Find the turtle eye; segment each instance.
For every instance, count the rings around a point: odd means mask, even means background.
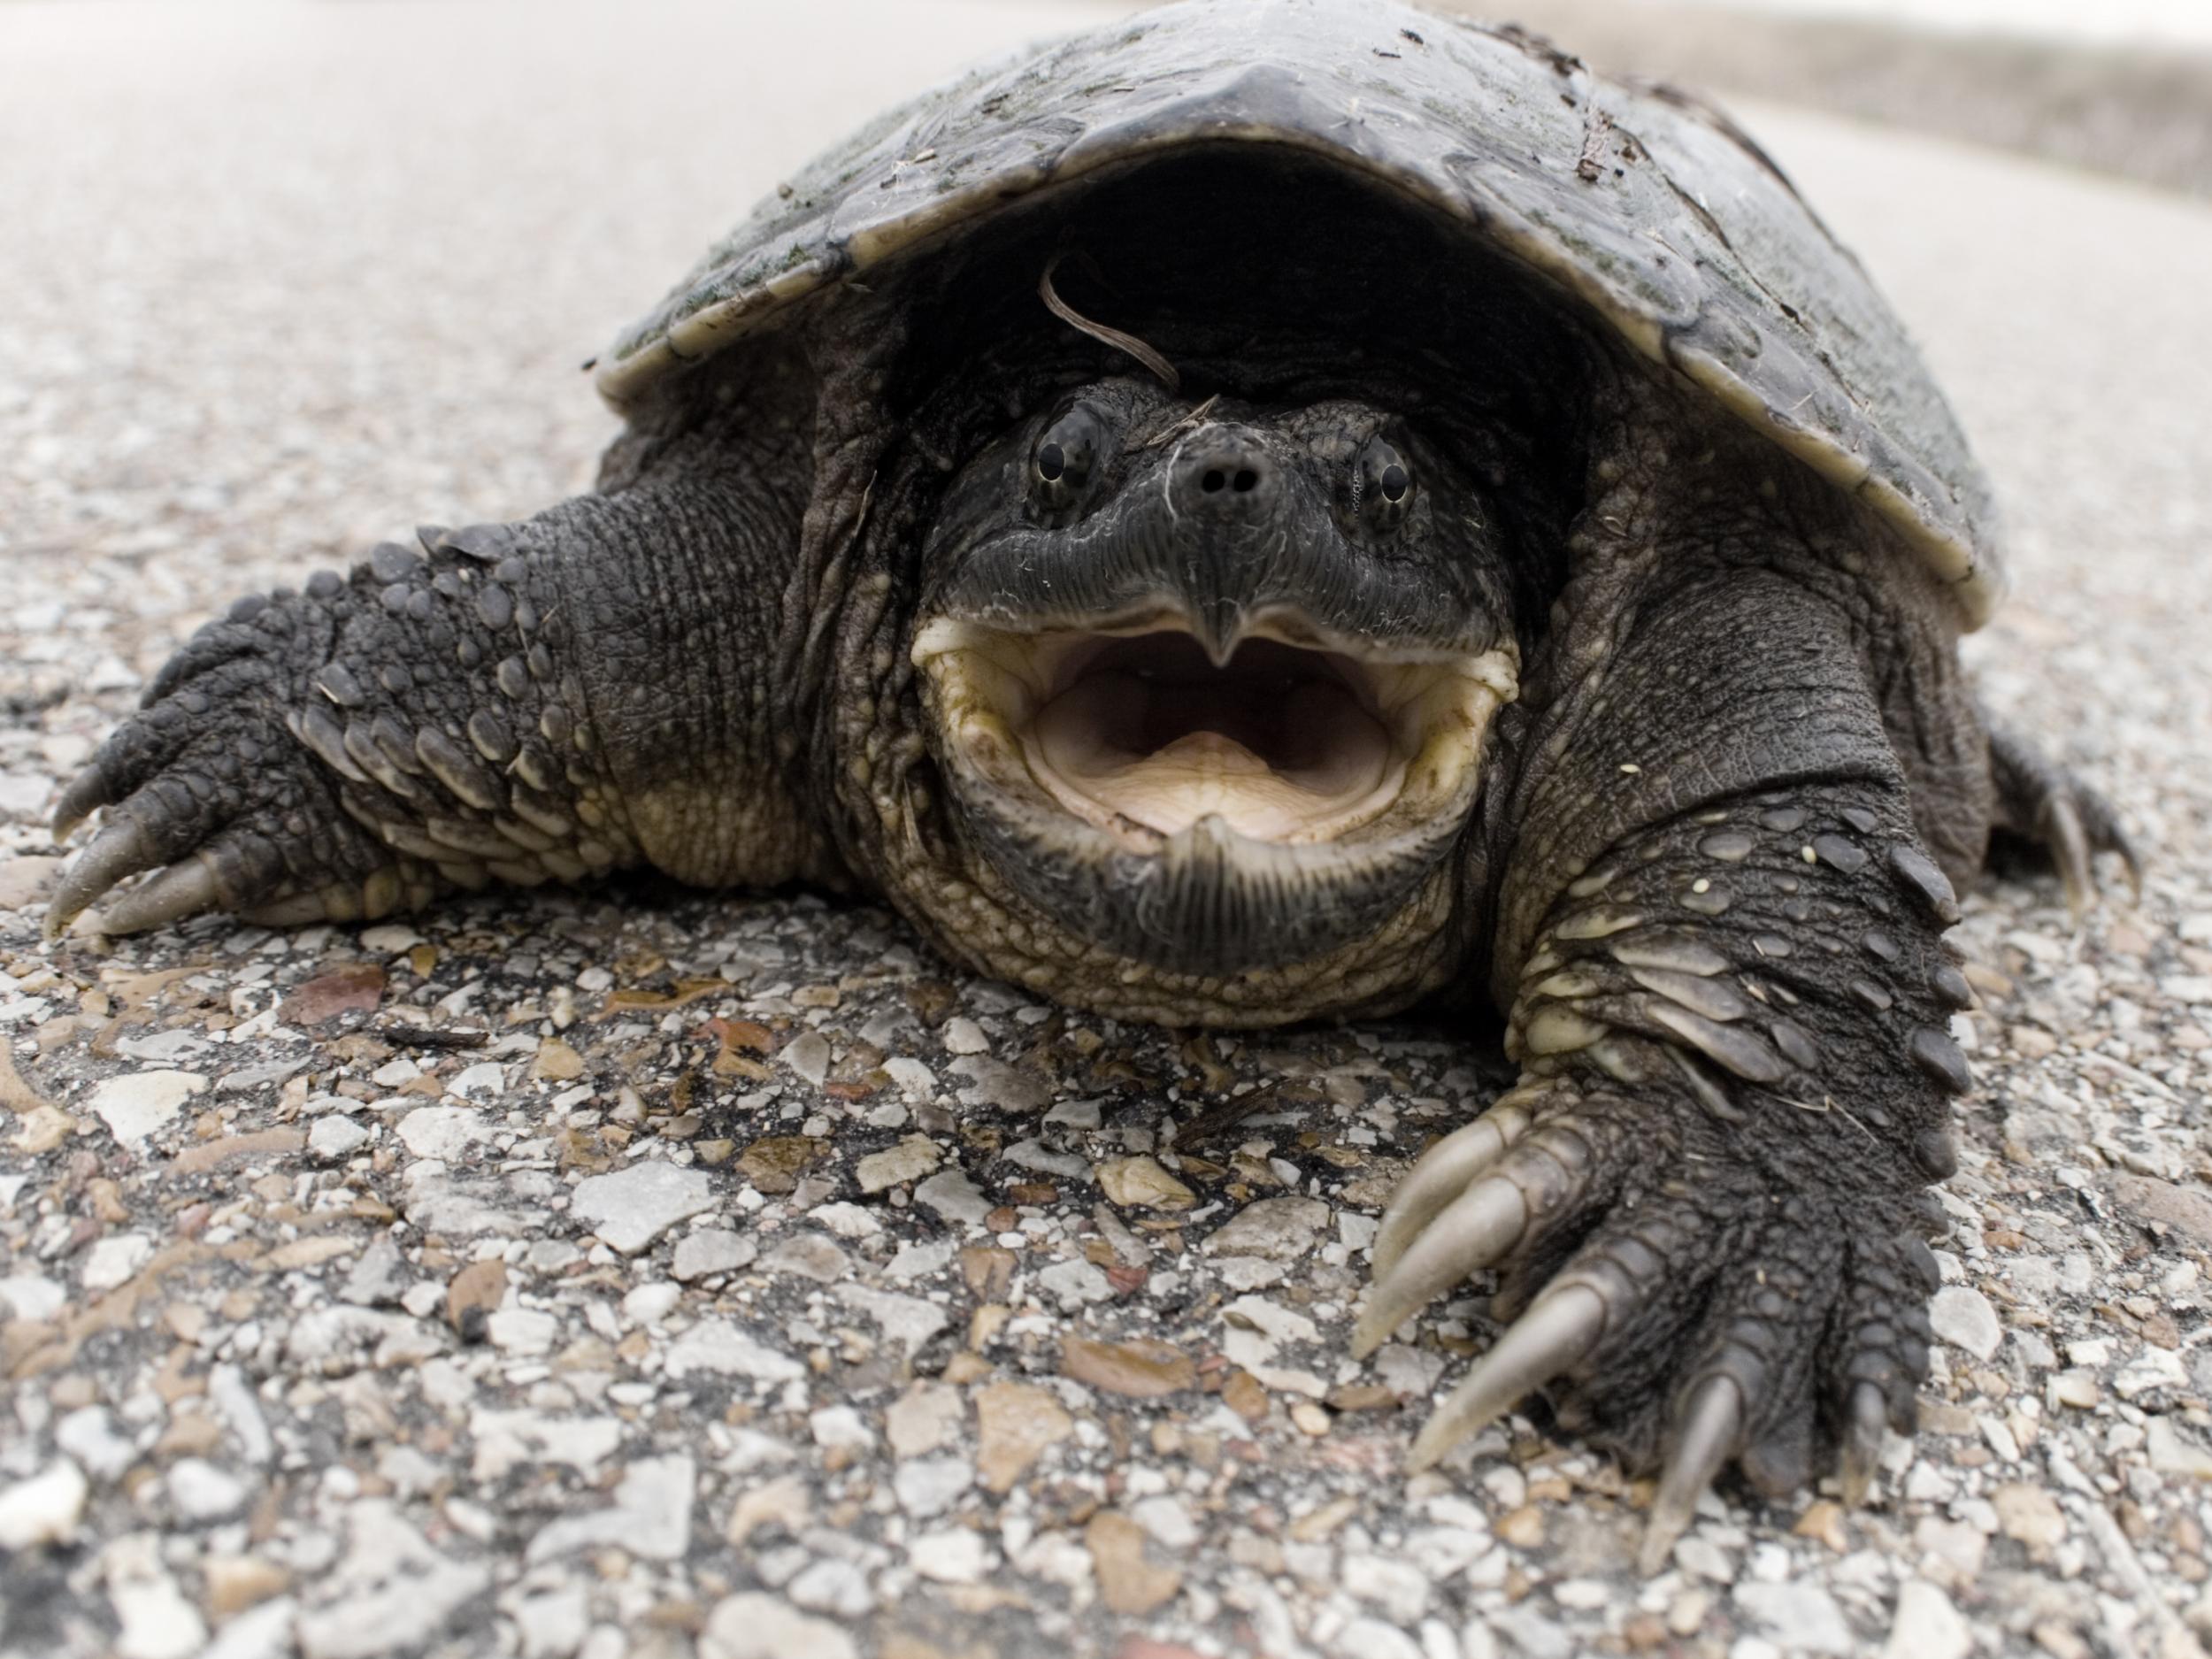
[[[1064,511],[1080,499],[1092,476],[1103,442],[1103,430],[1096,414],[1079,406],[1056,418],[1041,436],[1033,454],[1030,481],[1032,493],[1038,504],[1049,511]]]
[[[1394,446],[1379,436],[1370,439],[1360,450],[1355,481],[1355,503],[1358,512],[1379,528],[1392,529],[1403,521],[1410,507],[1414,488],[1410,466]]]

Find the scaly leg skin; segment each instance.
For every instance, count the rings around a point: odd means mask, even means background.
[[[774,881],[817,870],[823,859],[785,781],[771,733],[780,720],[767,686],[782,573],[796,540],[797,505],[754,479],[698,470],[677,483],[575,499],[523,524],[422,530],[414,543],[384,543],[347,577],[324,571],[298,591],[243,600],[185,645],[63,796],[56,837],[104,809],[100,832],[67,872],[46,918],[51,936],[132,876],[155,872],[113,897],[94,919],[104,933],[131,933],[217,909],[272,925],[365,919],[424,904],[442,890],[583,878],[643,862],[698,882]]]
[[[1948,1022],[1971,995],[1941,936],[1959,915],[1949,881],[1924,849],[1846,609],[1778,575],[1735,571],[1644,600],[1639,628],[1608,655],[1601,718],[1559,699],[1531,743],[1541,758],[1518,788],[1519,845],[1501,899],[1500,964],[1521,1082],[1482,1118],[1431,1148],[1396,1194],[1373,1248],[1374,1285],[1354,1347],[1368,1354],[1432,1298],[1479,1271],[1502,1270],[1494,1312],[1514,1321],[1419,1435],[1410,1461],[1426,1468],[1534,1389],[1547,1389],[1563,1425],[1663,1476],[1640,1562],[1647,1573],[1663,1566],[1706,1485],[1732,1461],[1761,1492],[1786,1494],[1838,1461],[1847,1497],[1863,1499],[1887,1428],[1911,1432],[1931,1339],[1924,1303],[1936,1284],[1924,1187],[1954,1169],[1949,1104],[1971,1081]]]

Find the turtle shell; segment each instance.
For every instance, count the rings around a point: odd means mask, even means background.
[[[1638,351],[1681,373],[1731,412],[1886,516],[1955,591],[1970,626],[1984,621],[2003,589],[1989,486],[1902,326],[1868,278],[1768,157],[1723,114],[1671,88],[1604,79],[1539,37],[1368,0],[1195,0],[1043,46],[910,101],[816,160],[714,246],[665,300],[599,359],[599,389],[620,409],[690,363],[790,319],[798,302],[1058,186],[1184,148],[1234,143],[1288,147],[1333,164],[1473,227],[1486,242],[1567,290]]]

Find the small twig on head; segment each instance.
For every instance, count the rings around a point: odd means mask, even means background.
[[[1048,311],[1080,332],[1134,358],[1164,384],[1171,392],[1179,391],[1180,375],[1172,365],[1159,352],[1137,337],[1084,317],[1059,296],[1053,283],[1053,275],[1066,255],[1056,255],[1048,263],[1040,279],[1039,294]]]

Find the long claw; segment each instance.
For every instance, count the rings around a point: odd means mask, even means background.
[[[46,936],[55,939],[90,904],[119,882],[161,862],[142,827],[127,817],[104,827],[67,871],[50,905],[45,923]]]
[[[65,843],[73,831],[96,810],[113,803],[118,793],[110,786],[107,770],[95,763],[81,772],[64,792],[52,818],[52,839],[57,846]]]
[[[1858,1383],[1851,1394],[1842,1449],[1839,1482],[1844,1504],[1855,1509],[1865,1502],[1885,1442],[1888,1410],[1881,1387],[1870,1380]]]
[[[1649,1578],[1665,1566],[1674,1546],[1694,1517],[1697,1502],[1736,1448],[1743,1421],[1743,1399],[1736,1381],[1724,1375],[1714,1375],[1700,1384],[1683,1411],[1680,1432],[1656,1496],[1639,1555],[1640,1574]]]
[[[2078,923],[2094,902],[2094,887],[2088,836],[2078,809],[2064,795],[2054,795],[2046,805],[2045,815],[2052,856],[2058,868],[2073,919]]]
[[[1574,1365],[1598,1341],[1606,1323],[1606,1303],[1597,1290],[1586,1284],[1573,1283],[1548,1291],[1510,1326],[1424,1427],[1409,1452],[1408,1472],[1418,1472],[1433,1465],[1456,1444],[1478,1432],[1526,1395]]]
[[[1378,1280],[1386,1278],[1414,1239],[1517,1140],[1527,1123],[1526,1114],[1516,1108],[1496,1109],[1448,1135],[1424,1154],[1396,1190],[1384,1216],[1371,1254],[1372,1275]]]
[[[214,872],[203,858],[196,858],[188,863],[173,865],[159,872],[99,911],[100,931],[115,936],[140,932],[188,918],[216,906],[220,902]]]
[[[1376,1281],[1354,1334],[1350,1350],[1355,1358],[1363,1358],[1387,1340],[1399,1325],[1447,1288],[1500,1259],[1520,1238],[1528,1220],[1528,1208],[1519,1188],[1510,1179],[1496,1176],[1479,1182],[1442,1210],[1397,1262],[1393,1271]]]

